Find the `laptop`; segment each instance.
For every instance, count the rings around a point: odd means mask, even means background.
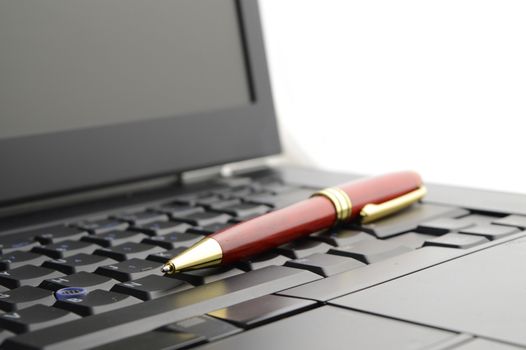
[[[341,174],[271,163],[267,159],[281,152],[266,61],[257,0],[99,1],[61,0],[7,1],[0,1],[0,349],[16,349],[513,349],[526,348],[526,237],[526,196],[426,183],[429,193],[422,201],[394,215],[369,224],[355,223],[317,233],[232,265],[186,272],[170,277],[160,274],[162,263],[208,234],[309,197],[314,191],[361,177],[357,174]]]

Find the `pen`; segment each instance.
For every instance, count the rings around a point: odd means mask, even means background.
[[[162,268],[162,272],[168,274],[222,264],[226,264],[245,259],[308,234],[335,226],[341,225],[351,220],[360,218],[362,223],[367,223],[396,212],[421,199],[427,193],[421,178],[416,172],[404,171],[356,180],[339,186],[327,188],[314,193],[311,197],[282,209],[271,212],[217,232],[203,239],[167,262]]]

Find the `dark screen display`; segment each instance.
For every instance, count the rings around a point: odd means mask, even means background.
[[[0,0],[0,139],[119,124],[156,118],[164,118],[213,110],[225,109],[250,103],[250,91],[235,1],[229,0],[54,0]]]

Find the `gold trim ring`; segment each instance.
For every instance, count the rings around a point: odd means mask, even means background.
[[[311,197],[318,196],[322,196],[330,200],[334,207],[336,211],[336,218],[335,225],[338,225],[347,221],[348,221],[351,216],[352,210],[352,203],[350,197],[344,191],[337,187],[330,187],[314,193]]]

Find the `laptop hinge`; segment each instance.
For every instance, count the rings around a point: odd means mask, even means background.
[[[270,157],[265,157],[224,164],[225,165],[211,167],[194,170],[181,173],[180,178],[182,183],[185,184],[200,182],[220,178],[227,178],[237,176],[241,176],[253,172],[266,169],[277,165],[283,162],[282,156],[272,156]]]

